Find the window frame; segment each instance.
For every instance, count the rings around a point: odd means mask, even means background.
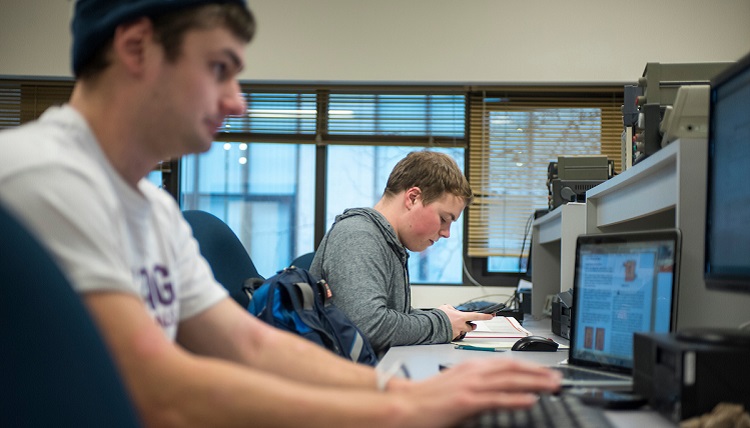
[[[315,133],[289,133],[285,134],[246,132],[235,132],[221,133],[213,140],[224,142],[279,142],[316,145],[316,176],[314,234],[314,248],[317,248],[326,232],[326,210],[327,202],[325,168],[328,160],[326,147],[333,145],[410,146],[428,148],[467,148],[465,127],[462,138],[450,137],[429,134],[418,136],[407,135],[395,136],[328,133],[328,112],[332,95],[355,95],[359,94],[392,96],[405,95],[425,95],[440,96],[451,95],[464,97],[464,115],[466,111],[466,90],[465,86],[445,85],[367,85],[333,84],[329,85],[241,83],[242,93],[296,93],[316,94],[316,114],[317,120]]]
[[[327,147],[333,145],[397,145],[429,148],[442,147],[455,147],[465,149],[465,163],[464,170],[468,177],[471,173],[470,159],[471,155],[470,139],[472,124],[471,98],[478,93],[522,94],[533,97],[553,94],[574,97],[609,92],[618,106],[622,104],[623,85],[569,85],[565,86],[547,85],[526,86],[518,85],[444,85],[434,84],[382,85],[360,84],[331,84],[327,85],[241,82],[243,92],[281,92],[315,94],[316,120],[315,133],[285,134],[240,132],[221,133],[214,138],[218,142],[280,142],[315,145],[316,184],[315,197],[315,249],[326,232],[326,181]],[[327,111],[332,93],[401,95],[414,94],[461,95],[465,97],[465,129],[462,138],[431,135],[412,136],[338,135],[327,132]],[[68,101],[74,82],[70,79],[24,79],[0,77],[0,91],[16,86],[26,89],[20,92],[20,111],[18,120],[14,119],[6,128],[37,118],[48,106]],[[487,257],[471,257],[467,255],[470,222],[467,208],[464,214],[463,272],[464,284],[477,283],[490,286],[516,286],[518,279],[525,276],[517,273],[487,273]],[[162,184],[177,200],[180,193],[180,160],[166,160],[156,168],[162,173]],[[617,164],[615,169],[619,170],[621,154],[617,151],[605,153]],[[0,116],[4,116],[7,105],[16,102],[0,97]],[[530,241],[526,250],[530,253]]]

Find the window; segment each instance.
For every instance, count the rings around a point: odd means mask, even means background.
[[[69,100],[73,87],[73,81],[30,81],[4,80],[0,79],[0,129],[14,127],[37,118],[49,107],[55,105],[61,105]]]
[[[567,88],[552,90],[524,92],[517,90],[473,93],[470,98],[469,179],[477,195],[476,202],[469,207],[467,255],[475,260],[471,272],[477,277],[488,276],[494,273],[505,273],[505,279],[495,280],[511,285],[526,268],[530,246],[530,226],[534,212],[548,207],[547,171],[549,163],[561,155],[590,155],[607,154],[619,169],[622,123],[621,119],[622,90],[613,88],[592,88],[585,92],[574,92]]]
[[[147,178],[173,192],[184,209],[203,209],[225,219],[245,245],[262,275],[269,276],[299,255],[312,251],[337,215],[349,207],[372,206],[380,197],[392,166],[409,151],[426,148],[448,152],[466,171],[477,198],[451,230],[451,238],[410,259],[410,274],[414,283],[461,283],[473,279],[484,285],[514,285],[528,258],[530,219],[535,210],[547,207],[546,167],[560,155],[605,154],[620,167],[622,87],[504,87],[382,86],[242,85],[248,107],[246,116],[229,118],[209,152],[165,162]],[[48,106],[68,101],[73,82],[0,79],[0,129],[16,126],[39,116]]]
[[[336,216],[351,207],[372,207],[381,197],[389,174],[396,163],[412,151],[421,150],[421,147],[368,146],[340,146],[329,146],[328,157],[328,194],[326,212],[326,229],[330,228]],[[417,284],[429,284],[462,283],[463,215],[451,227],[451,238],[442,239],[421,253],[410,253],[409,268],[411,282]],[[464,148],[449,148],[447,149],[432,149],[452,156],[460,166],[464,166]]]
[[[425,147],[451,155],[463,169],[464,162],[465,98],[464,94],[366,93],[330,93],[328,99],[329,111],[328,132],[340,144],[330,144],[327,151],[326,216],[325,220],[326,230],[332,225],[336,215],[351,207],[373,206],[381,197],[388,177],[394,165],[408,153]],[[437,241],[436,245],[420,253],[411,253],[409,261],[410,280],[414,283],[445,284],[462,282],[463,216],[451,226],[451,239]],[[456,147],[436,147],[436,140],[443,140]]]
[[[181,163],[182,209],[198,209],[210,212],[225,221],[233,230],[250,254],[260,274],[267,277],[289,264],[294,257],[313,250],[314,170],[314,146],[304,144],[215,142],[209,151],[203,154],[185,156]]]
[[[247,116],[227,118],[224,129],[208,153],[183,157],[181,164],[181,208],[206,210],[225,220],[243,242],[261,275],[269,276],[286,265],[295,257],[313,250],[338,214],[351,207],[373,206],[380,197],[392,166],[410,151],[429,148],[449,153],[463,167],[465,146],[465,94],[399,88],[395,89],[366,91],[362,88],[350,89],[340,87],[290,90],[283,88],[262,89],[246,87]],[[410,258],[410,273],[414,283],[460,283],[462,278],[463,225],[458,221],[452,228],[452,238]],[[318,215],[317,204],[325,208]]]

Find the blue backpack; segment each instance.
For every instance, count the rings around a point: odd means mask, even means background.
[[[280,329],[293,332],[326,348],[341,356],[356,362],[373,366],[377,364],[378,358],[370,344],[360,331],[344,313],[331,302],[332,292],[325,280],[317,278],[305,270],[291,266],[280,271],[275,275],[265,280],[258,287],[246,281],[245,289],[250,297],[248,311],[267,323]]]

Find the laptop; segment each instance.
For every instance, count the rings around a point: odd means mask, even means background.
[[[566,364],[560,364],[554,367],[563,372],[562,386],[575,387],[595,387],[609,389],[632,389],[633,347],[633,333],[638,332],[671,332],[676,318],[676,298],[681,237],[678,229],[639,232],[582,235],[577,238],[569,356]]]

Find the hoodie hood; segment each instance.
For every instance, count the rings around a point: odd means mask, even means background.
[[[346,210],[341,214],[336,216],[334,224],[332,227],[342,220],[352,217],[361,216],[368,218],[380,231],[388,244],[404,263],[408,260],[409,254],[398,238],[392,226],[382,214],[373,208],[351,208]]]

